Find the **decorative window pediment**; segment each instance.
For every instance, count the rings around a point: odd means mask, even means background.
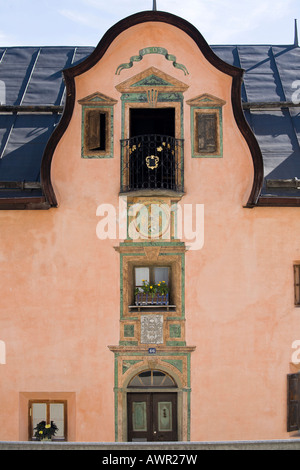
[[[84,105],[97,105],[114,106],[117,102],[118,101],[105,95],[99,92],[96,92],[86,97],[79,100],[78,101],[79,104]]]
[[[226,101],[209,94],[202,94],[200,95],[187,101],[187,104],[191,106],[196,106],[215,107],[221,107],[225,105]]]
[[[120,84],[115,87],[121,93],[129,93],[146,92],[150,88],[155,88],[159,92],[183,92],[188,89],[188,85],[165,73],[154,67],[150,67],[142,72],[126,80]]]

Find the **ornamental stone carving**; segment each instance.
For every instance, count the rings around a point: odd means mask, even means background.
[[[163,315],[141,315],[141,344],[163,344]]]

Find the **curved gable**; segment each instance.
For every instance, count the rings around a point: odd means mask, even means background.
[[[51,164],[55,149],[58,143],[64,134],[72,117],[75,103],[75,78],[89,70],[98,63],[114,40],[123,32],[132,27],[143,23],[154,22],[165,23],[177,27],[188,35],[196,44],[207,61],[218,70],[226,74],[232,78],[231,101],[235,120],[240,131],[247,143],[252,157],[254,172],[252,188],[247,204],[248,208],[254,206],[258,200],[263,183],[263,162],[261,152],[259,146],[253,133],[245,119],[241,103],[241,90],[243,70],[228,64],[219,58],[212,50],[198,30],[191,24],[185,20],[169,13],[154,11],[147,11],[135,14],[120,21],[107,31],[96,48],[86,60],[75,66],[64,70],[64,77],[66,85],[66,103],[62,119],[49,140],[43,156],[41,168],[41,181],[44,193],[50,206],[54,207],[57,206],[57,202],[51,179]]]

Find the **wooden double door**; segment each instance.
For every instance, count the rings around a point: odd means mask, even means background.
[[[177,410],[177,393],[168,393],[150,392],[148,393],[128,393],[127,398],[128,422],[128,441],[139,442],[152,441],[178,441]]]

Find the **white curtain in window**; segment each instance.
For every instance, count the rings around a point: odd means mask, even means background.
[[[157,284],[163,281],[168,285],[169,279],[168,281],[169,273],[169,268],[167,267],[155,267],[154,270],[154,275],[155,279],[154,280],[155,284]]]
[[[64,438],[64,404],[62,403],[51,403],[50,406],[50,421],[54,421],[54,422],[58,428],[58,429],[55,435],[55,438]]]
[[[150,282],[150,272],[149,268],[145,267],[140,267],[142,268],[136,268],[135,270],[136,284],[134,285],[138,286],[142,286],[143,284],[143,280]]]

